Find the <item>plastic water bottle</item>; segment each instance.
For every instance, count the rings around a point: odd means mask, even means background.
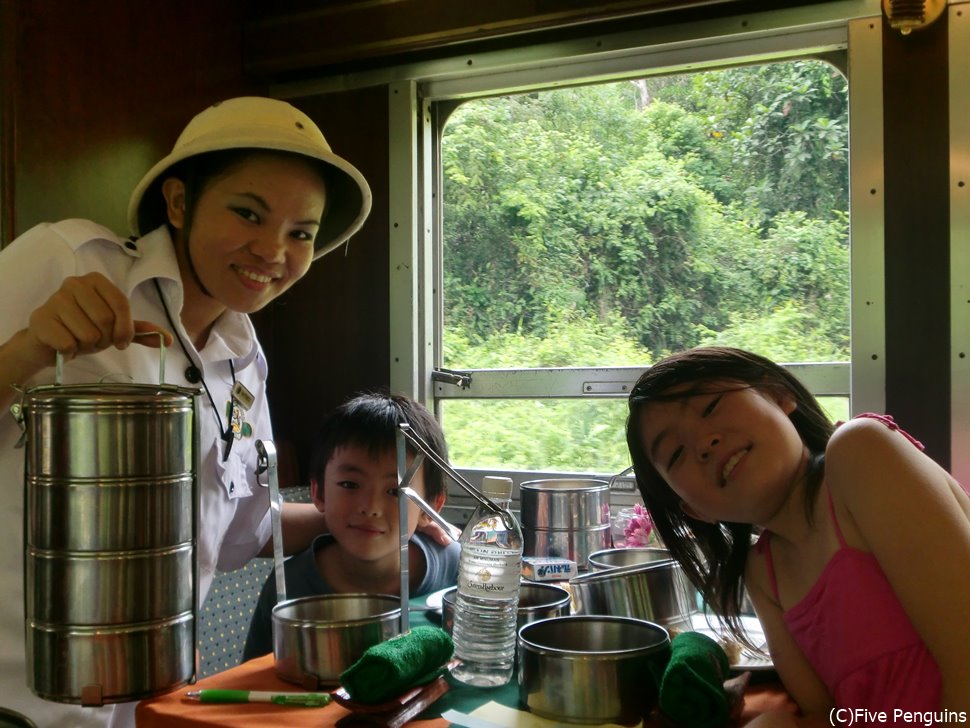
[[[507,684],[511,679],[515,662],[517,631],[517,613],[522,565],[523,541],[521,528],[509,511],[512,487],[512,479],[488,476],[483,479],[482,493],[506,511],[499,515],[480,505],[469,520],[460,538],[461,549],[453,628],[454,655],[460,662],[452,671],[452,676],[460,682],[479,687],[492,687]]]

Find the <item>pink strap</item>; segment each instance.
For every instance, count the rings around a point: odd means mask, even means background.
[[[891,430],[899,432],[903,435],[920,450],[925,450],[923,444],[897,425],[891,416],[868,412],[856,415],[853,419],[860,418],[865,418],[874,419],[882,423]],[[838,539],[842,548],[846,547],[846,543],[835,513],[834,505],[830,491],[828,491],[828,504],[830,516]],[[840,421],[836,426],[844,424]]]
[[[769,581],[774,598],[780,605],[780,599],[770,546],[771,532],[766,530],[760,536],[756,546],[757,552],[763,554],[765,558]]]
[[[864,413],[860,413],[852,418],[868,418],[877,420],[881,422],[890,429],[901,433],[920,450],[925,450],[924,445],[907,432],[897,425],[891,416],[868,412]],[[836,425],[836,427],[844,423],[840,421]]]
[[[766,530],[761,535],[756,545],[757,552],[763,554],[766,560],[769,582],[775,599],[780,603],[780,599],[771,551],[770,542],[771,532]],[[858,414],[854,418],[869,418],[878,420],[890,429],[901,433],[920,450],[925,450],[923,444],[897,425],[891,416],[867,412]],[[828,507],[834,528],[841,547],[846,547],[846,543],[835,513],[834,505],[830,491],[827,491]],[[843,422],[836,422],[836,427],[840,426]]]
[[[831,491],[827,490],[828,507],[831,520],[836,534],[841,547],[846,548],[846,542],[837,519],[834,507]]]

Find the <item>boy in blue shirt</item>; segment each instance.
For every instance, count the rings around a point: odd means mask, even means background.
[[[287,599],[335,593],[400,594],[399,502],[396,439],[398,424],[405,421],[440,459],[447,462],[447,448],[441,428],[426,407],[404,396],[368,393],[347,402],[326,418],[317,438],[311,462],[311,495],[313,503],[326,516],[329,532],[319,535],[307,550],[288,559],[285,566]],[[431,520],[410,501],[408,518],[410,594],[418,597],[456,584],[460,545],[455,541],[444,547],[415,528]],[[275,579],[271,576],[264,584],[251,623],[242,659],[247,660],[273,651],[271,612],[277,602]],[[440,469],[425,460],[409,485],[427,502],[440,512],[446,497],[445,479]],[[408,462],[417,454],[408,446]]]

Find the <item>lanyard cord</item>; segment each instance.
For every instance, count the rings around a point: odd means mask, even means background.
[[[224,444],[223,462],[227,461],[235,439],[230,420],[223,428],[222,419],[213,397],[202,374],[202,370],[196,365],[180,335],[169,310],[157,278],[153,278],[153,281],[165,314],[173,333],[190,365],[184,374],[190,382],[201,382],[215,414],[219,431]],[[233,362],[230,358],[228,362],[234,387],[236,383],[236,379]]]

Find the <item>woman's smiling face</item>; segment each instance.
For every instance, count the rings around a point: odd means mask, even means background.
[[[186,286],[200,285],[212,300],[231,310],[249,314],[259,310],[287,290],[306,273],[313,258],[315,237],[325,210],[326,190],[322,177],[313,164],[298,157],[264,152],[254,152],[213,180],[201,191],[193,214],[188,244],[190,261],[184,260],[185,245],[180,240],[176,246]],[[173,226],[184,231],[184,186],[180,180],[172,178],[166,181],[166,194]]]
[[[774,515],[787,498],[807,459],[807,450],[788,415],[795,409],[794,399],[785,393],[777,394],[734,382],[713,382],[697,391],[685,392],[685,397],[650,403],[641,413],[643,428],[642,445],[656,470],[681,499],[688,514],[703,520],[763,524]]]

